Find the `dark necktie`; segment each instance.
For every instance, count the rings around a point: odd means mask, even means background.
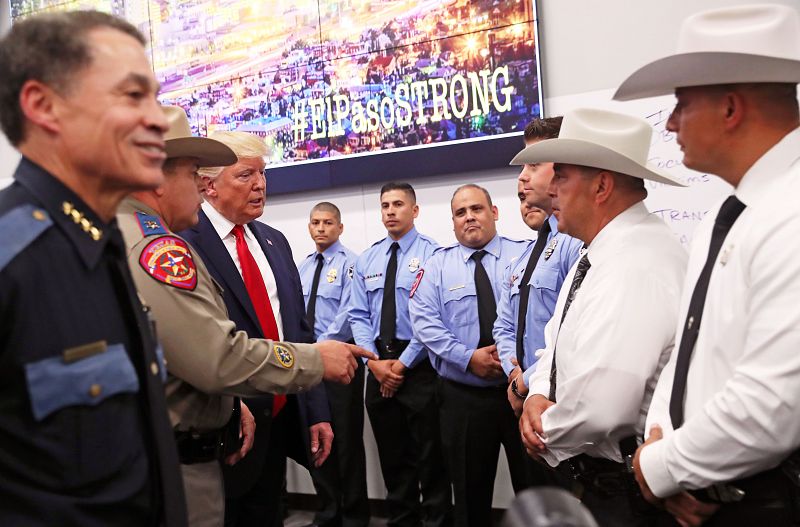
[[[493,326],[497,316],[496,309],[496,302],[490,280],[480,260],[488,253],[482,249],[473,253],[470,258],[475,262],[474,279],[477,297],[480,334],[477,349],[494,344],[492,332]]]
[[[318,336],[314,333],[315,321],[315,312],[318,290],[324,258],[322,254],[318,253],[315,258],[317,262],[313,278],[307,306],[306,316],[308,323],[315,338]]]
[[[538,236],[525,268],[520,284],[519,304],[517,325],[516,342],[516,356],[519,367],[523,370],[525,369],[524,362],[524,336],[526,328],[526,320],[530,291],[529,280],[542,253],[547,243],[547,239],[551,230],[549,221],[545,220],[538,232]]]
[[[564,321],[570,306],[574,299],[591,266],[588,258],[588,254],[584,254],[578,263],[575,274],[566,299],[559,327]],[[556,359],[556,348],[554,344],[554,349],[550,373],[550,389],[548,399],[556,403],[557,374]]]
[[[397,253],[399,249],[399,243],[393,242],[391,246],[391,254],[386,268],[381,311],[380,330],[379,337],[383,346],[390,346],[395,338],[396,332],[396,286],[397,264]]]
[[[279,340],[279,332],[264,280],[260,270],[246,242],[243,225],[236,225],[232,230],[236,243],[236,249],[242,272],[243,279],[248,295],[255,310],[264,338],[275,341]],[[286,395],[275,395],[273,402],[273,415],[277,415],[286,402]]]
[[[677,358],[669,408],[673,428],[677,429],[683,424],[684,416],[684,399],[689,367],[691,356],[697,340],[710,279],[715,262],[727,234],[746,206],[732,194],[723,204],[714,223],[707,259],[694,288],[687,313],[687,317],[684,325]]]

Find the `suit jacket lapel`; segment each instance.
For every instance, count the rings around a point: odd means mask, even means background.
[[[223,287],[233,295],[258,328],[261,327],[241,276],[224,244],[205,213],[201,210],[199,214],[199,224],[192,229],[198,231],[198,245],[200,250],[204,252],[203,259],[207,267],[213,268],[221,279]]]

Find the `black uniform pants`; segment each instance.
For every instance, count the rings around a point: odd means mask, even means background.
[[[255,485],[245,494],[239,497],[226,496],[225,527],[279,527],[283,525],[284,507],[281,498],[283,493],[287,462],[287,442],[289,435],[288,431],[297,425],[296,410],[291,409],[289,402],[277,416],[272,419],[270,429],[260,432],[269,434],[268,445],[262,471]]]
[[[676,527],[679,525],[670,514],[649,504],[641,495],[631,473],[626,473],[623,464],[604,459],[595,458],[583,454],[562,462],[555,469],[594,517],[601,527]],[[582,469],[570,468],[578,463],[582,464]]]
[[[325,382],[326,390],[330,406],[334,439],[332,452],[328,460],[320,467],[311,471],[316,491],[322,502],[322,508],[316,514],[314,520],[315,524],[326,527],[368,527],[370,515],[366,478],[366,464],[363,437],[364,413],[364,364],[359,359],[356,374],[349,385]]]
[[[492,525],[492,500],[500,446],[504,447],[509,467],[512,485],[516,492],[523,490],[527,482],[526,456],[521,442],[518,422],[507,399],[506,384],[495,387],[474,387],[444,379],[440,386],[440,421],[443,447],[453,487],[455,503],[454,512],[455,526],[460,527],[488,527]]]
[[[440,440],[436,391],[438,379],[427,359],[406,373],[403,385],[393,398],[381,397],[379,384],[371,373],[367,376],[365,402],[376,440],[390,510],[389,527],[451,526],[451,490],[443,461]],[[420,490],[423,498],[420,503]]]

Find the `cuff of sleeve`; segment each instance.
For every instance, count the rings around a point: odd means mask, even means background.
[[[531,377],[533,373],[533,368],[529,368],[529,369],[524,371],[522,374],[522,381],[526,387],[530,388],[530,377]]]
[[[672,476],[667,467],[665,457],[666,449],[669,445],[670,437],[650,444],[643,448],[640,453],[639,462],[642,474],[650,489],[657,497],[664,498],[676,494],[682,490]]]
[[[407,368],[411,369],[421,362],[425,355],[425,350],[420,347],[413,347],[409,346],[403,352],[400,356],[398,360]]]

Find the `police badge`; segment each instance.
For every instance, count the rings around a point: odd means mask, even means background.
[[[420,265],[420,261],[419,258],[415,257],[410,259],[408,266],[409,271],[413,273],[416,273],[419,269]]]
[[[557,246],[558,242],[558,238],[554,237],[549,245],[545,250],[544,253],[544,257],[545,261],[549,259],[551,257],[555,250]]]
[[[328,271],[326,278],[328,283],[332,283],[336,280],[337,276],[337,269],[333,268]]]

